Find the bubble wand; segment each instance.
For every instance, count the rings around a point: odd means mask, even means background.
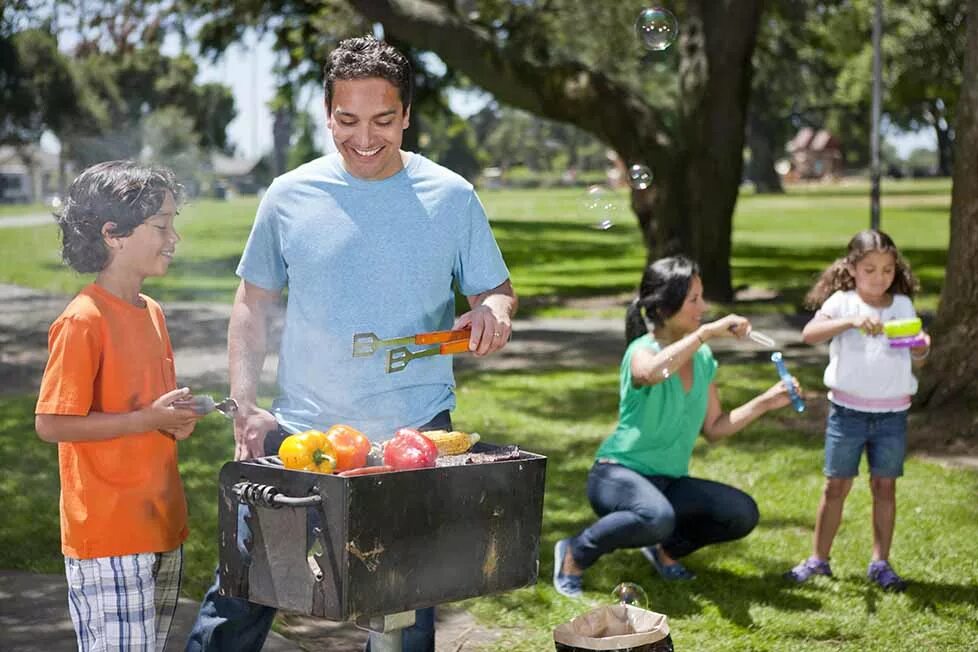
[[[805,409],[805,404],[795,388],[794,382],[787,370],[781,352],[774,352],[771,356],[771,360],[775,365],[782,382],[786,387],[796,412],[803,412]]]

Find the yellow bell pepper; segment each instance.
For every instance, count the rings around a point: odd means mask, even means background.
[[[328,474],[332,473],[336,465],[336,453],[334,448],[323,432],[311,430],[285,437],[279,448],[278,455],[286,468]]]

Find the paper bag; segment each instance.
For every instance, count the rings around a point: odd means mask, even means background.
[[[599,607],[583,614],[566,623],[557,626],[554,630],[556,652],[585,652],[611,650],[626,652],[674,652],[666,616],[630,605],[620,604]]]

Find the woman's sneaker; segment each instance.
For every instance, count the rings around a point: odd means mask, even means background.
[[[640,549],[643,555],[653,566],[663,579],[671,581],[678,581],[695,579],[696,575],[679,562],[667,565],[662,562],[657,546],[647,546]]]
[[[553,584],[556,591],[562,595],[571,598],[580,598],[583,594],[583,577],[579,575],[564,574],[562,571],[563,562],[567,553],[569,545],[569,539],[564,539],[556,542],[554,552],[554,561]]]
[[[886,560],[878,560],[870,563],[868,568],[867,577],[881,587],[884,591],[901,592],[906,589],[906,583],[892,568]]]
[[[828,561],[818,559],[812,556],[797,565],[789,571],[784,573],[783,577],[788,580],[799,584],[806,581],[815,575],[832,576],[832,572]]]

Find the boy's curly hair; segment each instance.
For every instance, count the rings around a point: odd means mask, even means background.
[[[846,255],[835,260],[827,269],[823,271],[813,287],[805,297],[805,307],[816,311],[835,291],[855,290],[855,280],[849,271],[851,267],[856,265],[863,257],[872,252],[890,253],[894,256],[895,268],[894,280],[888,290],[890,294],[900,293],[912,298],[919,288],[919,282],[912,273],[909,264],[903,259],[891,237],[883,231],[868,229],[856,234],[849,242]]]
[[[80,273],[100,272],[107,265],[109,252],[102,233],[104,225],[110,222],[115,225],[110,232],[112,236],[123,237],[130,235],[136,227],[158,212],[165,198],[165,193],[170,192],[178,204],[183,199],[183,189],[169,168],[142,165],[130,160],[119,160],[99,163],[86,168],[71,184],[61,211],[55,215],[61,231],[62,257],[65,263]]]

